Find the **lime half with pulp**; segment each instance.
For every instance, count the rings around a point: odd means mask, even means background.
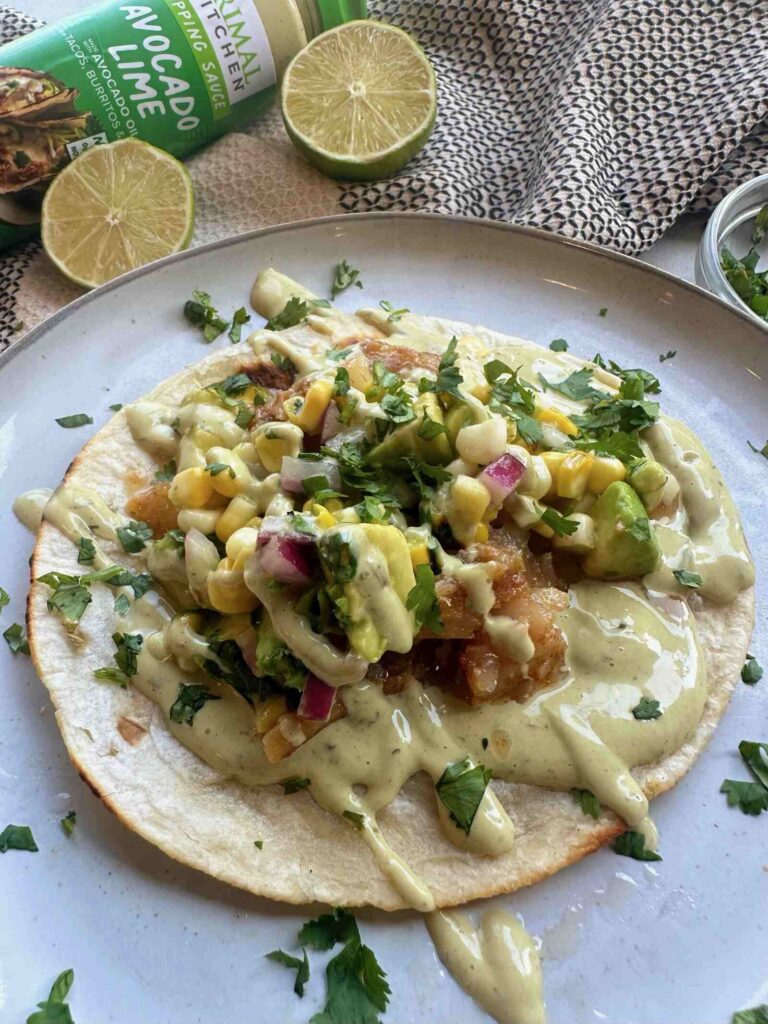
[[[396,173],[425,145],[434,125],[437,107],[435,73],[426,55],[409,35],[397,28],[368,20],[348,22],[317,37],[291,61],[282,83],[282,111],[289,136],[308,161],[334,178],[371,180]]]
[[[89,287],[100,285],[126,272],[183,249],[189,244],[194,224],[194,198],[191,180],[183,164],[166,152],[138,140],[129,139],[97,146],[82,153],[57,176],[45,195],[42,208],[42,241],[48,255],[61,271],[76,283]]]

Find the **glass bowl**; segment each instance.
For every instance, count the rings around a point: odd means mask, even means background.
[[[720,251],[724,245],[739,259],[748,253],[751,243],[750,238],[755,218],[760,209],[768,202],[768,173],[744,183],[732,191],[718,204],[708,222],[697,251],[695,263],[695,279],[697,283],[749,315],[768,330],[768,322],[749,308],[739,297],[729,284],[720,266]],[[762,259],[757,269],[763,269],[766,264]],[[764,242],[765,254],[768,257],[768,248]]]

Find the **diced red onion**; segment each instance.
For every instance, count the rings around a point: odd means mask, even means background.
[[[323,444],[338,434],[342,426],[340,418],[340,413],[337,404],[332,400],[328,406],[324,415],[321,430],[321,439]]]
[[[266,545],[271,538],[278,536],[288,539],[298,545],[307,546],[315,546],[317,539],[317,534],[304,532],[291,527],[291,519],[287,516],[266,516],[259,527],[257,545],[260,548]]]
[[[297,711],[297,718],[312,721],[327,721],[330,716],[334,700],[336,689],[310,673],[306,682]]]
[[[499,505],[516,488],[526,471],[526,467],[523,462],[510,453],[505,453],[484,468],[477,478],[489,491],[493,503]]]
[[[335,461],[328,459],[315,460],[301,459],[285,456],[282,461],[280,479],[281,488],[285,491],[292,494],[304,494],[303,480],[309,477],[322,476],[326,478],[331,489],[340,490],[341,482],[338,465]]]
[[[311,565],[303,547],[290,538],[283,536],[273,536],[268,539],[267,543],[260,548],[259,559],[262,572],[278,582],[300,585],[310,583],[312,574]]]

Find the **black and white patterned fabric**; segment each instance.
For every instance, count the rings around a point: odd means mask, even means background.
[[[535,226],[635,254],[645,251],[687,208],[707,209],[738,183],[768,168],[768,49],[765,36],[766,4],[760,0],[370,0],[370,15],[400,25],[420,41],[437,67],[440,112],[433,135],[426,149],[397,177],[379,182],[339,185],[339,208],[350,213],[375,210],[416,210],[484,217]],[[0,258],[0,339],[13,327],[16,284],[37,249],[33,241]],[[0,5],[0,40],[5,41],[36,27],[33,20]]]

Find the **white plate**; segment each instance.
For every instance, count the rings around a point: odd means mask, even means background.
[[[193,288],[205,287],[225,314],[244,303],[257,270],[271,264],[326,295],[333,265],[343,258],[361,269],[366,289],[345,292],[342,307],[388,299],[400,306],[478,323],[543,342],[564,336],[576,353],[589,357],[599,350],[625,365],[648,367],[662,378],[664,409],[681,415],[702,434],[733,489],[765,580],[768,462],[748,450],[747,438],[759,446],[768,438],[768,349],[762,328],[704,292],[635,261],[542,233],[483,222],[412,215],[345,216],[259,232],[177,256],[82,298],[38,328],[0,362],[1,583],[13,596],[0,628],[22,618],[30,539],[9,510],[14,495],[33,486],[56,485],[77,448],[109,417],[108,405],[132,400],[169,374],[208,351],[180,313]],[[42,852],[0,855],[0,1021],[24,1021],[60,970],[73,966],[76,978],[70,1001],[77,1024],[305,1022],[321,1007],[324,979],[318,957],[305,1000],[293,996],[291,974],[262,955],[277,946],[289,949],[306,914],[259,900],[179,866],[120,825],[80,782],[67,760],[44,690],[24,657],[13,658],[0,641],[0,823],[30,823]],[[664,862],[646,866],[604,850],[548,881],[499,902],[521,912],[529,929],[543,940],[545,988],[552,1024],[671,1024],[727,1024],[734,1009],[765,1000],[768,814],[753,819],[727,807],[718,787],[725,777],[748,778],[736,750],[741,738],[768,740],[768,677],[751,689],[737,680],[733,703],[707,752],[683,783],[654,803]],[[363,932],[389,974],[393,993],[386,1024],[468,1024],[488,1020],[442,970],[418,916],[361,913]],[[95,416],[94,428],[59,429],[53,418],[83,410]],[[764,582],[754,651],[766,663]],[[76,833],[67,840],[57,822],[70,807],[79,812]],[[658,355],[676,348],[677,358],[659,365]]]

